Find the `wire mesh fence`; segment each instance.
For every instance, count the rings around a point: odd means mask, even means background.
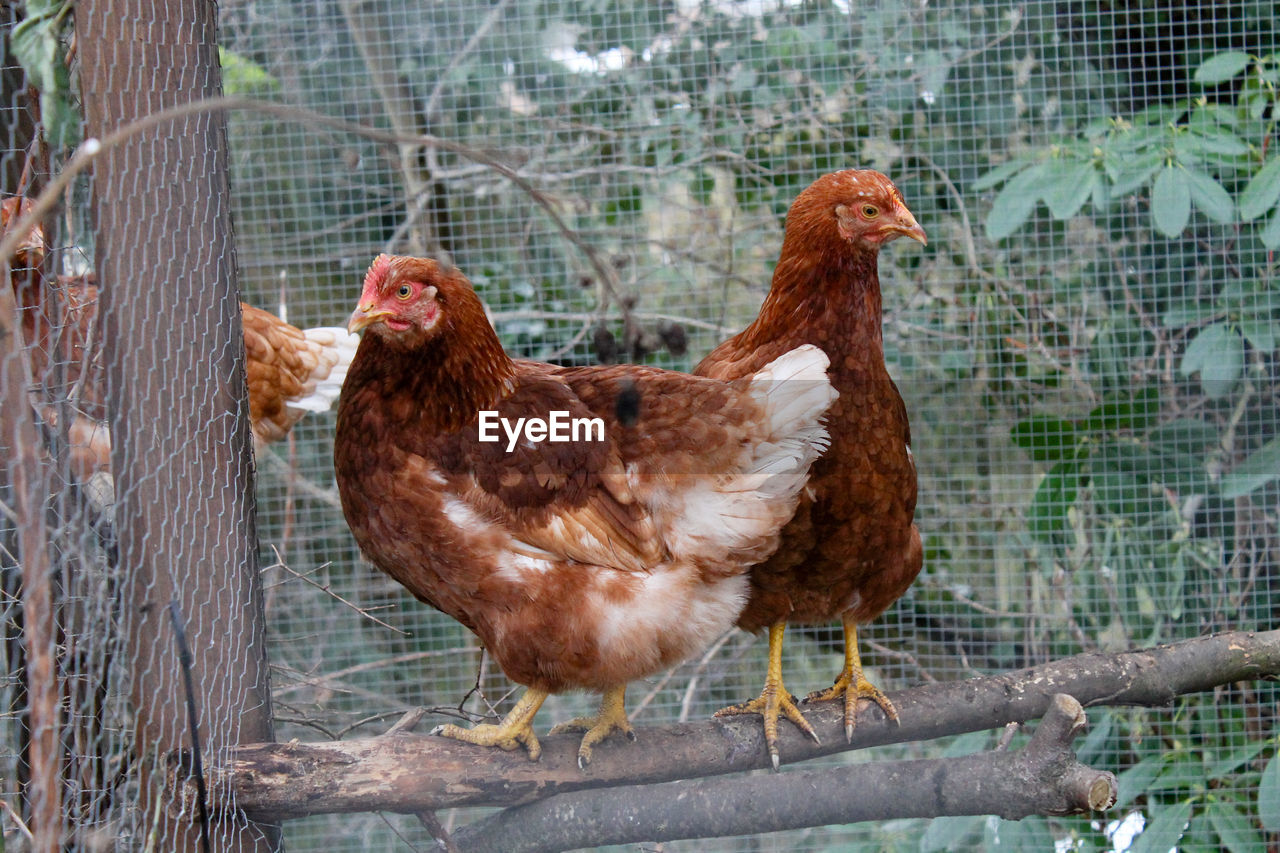
[[[1087,650],[1120,650],[1226,630],[1275,628],[1280,512],[1277,245],[1278,20],[1272,3],[877,3],[723,2],[625,3],[227,0],[218,6],[217,48],[224,92],[290,108],[225,111],[233,243],[242,300],[302,328],[344,325],[374,254],[447,254],[474,282],[509,353],[569,365],[617,358],[685,370],[754,317],[768,287],[788,204],[822,173],[863,166],[887,172],[930,237],[927,249],[896,244],[881,255],[886,360],[910,411],[926,567],[910,592],[861,634],[867,671],[886,689],[1024,667]],[[20,846],[33,758],[32,681],[28,519],[44,519],[66,836],[82,849],[144,849],[148,820],[136,795],[146,757],[126,735],[135,721],[137,661],[121,649],[122,592],[138,584],[111,533],[115,504],[101,423],[123,378],[103,379],[103,334],[144,342],[149,359],[179,358],[182,345],[225,346],[234,297],[183,324],[185,297],[112,308],[112,329],[81,319],[98,292],[134,293],[104,276],[104,261],[170,235],[153,222],[119,222],[109,247],[85,177],[71,184],[11,262],[26,356],[21,386],[3,385],[6,410],[36,413],[42,509],[23,515],[22,483],[9,465],[1,524],[7,659],[3,740],[6,842]],[[463,626],[421,604],[359,557],[338,502],[332,465],[333,413],[312,412],[256,455],[256,525],[275,738],[313,740],[378,734],[410,708],[428,706],[433,723],[505,712],[515,690]],[[1181,699],[1168,711],[1094,710],[1081,759],[1121,774],[1121,803],[1104,819],[941,818],[662,846],[666,850],[1050,849],[1243,849],[1276,841],[1275,690],[1261,683]],[[3,196],[34,199],[86,134],[85,40],[94,33],[81,3],[3,3]],[[631,718],[642,726],[699,718],[757,693],[765,662],[763,639],[733,631],[701,656],[631,689]],[[430,834],[415,817],[369,813],[288,821],[282,835],[291,850],[433,850]],[[785,668],[794,691],[825,687],[838,668],[843,636],[837,625],[791,629]],[[175,432],[154,437],[153,452],[204,453],[210,425],[250,414],[224,396],[176,394]],[[169,105],[162,67],[136,67],[114,99],[139,97],[139,116]],[[161,125],[140,168],[179,183],[189,162],[172,159],[175,125]],[[873,750],[871,758],[955,754],[989,744],[987,735]],[[540,727],[586,713],[595,698],[571,694],[550,701]],[[181,530],[211,504],[199,495],[162,509]],[[198,27],[158,3],[137,30]],[[182,495],[182,471],[158,464],[169,478],[167,495]],[[178,265],[173,294],[199,290]],[[169,725],[185,726],[185,707],[168,707]],[[474,818],[469,811],[441,816],[447,828]],[[6,423],[5,455],[23,455]],[[171,243],[192,252],[195,232]],[[402,144],[425,133],[440,144]]]

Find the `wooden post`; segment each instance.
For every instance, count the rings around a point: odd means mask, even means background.
[[[123,624],[145,823],[155,832],[153,850],[198,850],[199,836],[194,805],[174,802],[164,786],[163,757],[172,749],[190,747],[181,668],[167,606],[176,600],[191,647],[202,746],[208,761],[238,743],[272,738],[260,580],[256,554],[252,465],[227,174],[225,116],[202,113],[149,130],[104,153],[93,169],[96,255],[116,494]],[[82,0],[75,8],[88,136],[101,137],[157,110],[220,94],[215,4],[209,0]],[[245,821],[233,815],[216,817],[211,828],[214,850],[278,850],[279,828]]]

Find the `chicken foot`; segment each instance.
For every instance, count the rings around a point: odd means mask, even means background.
[[[529,688],[499,724],[479,724],[468,730],[452,724],[438,726],[430,734],[484,746],[496,747],[509,751],[517,749],[522,743],[527,750],[530,760],[537,761],[541,754],[541,747],[532,727],[532,720],[549,694],[545,691]]]
[[[795,705],[795,697],[786,690],[782,677],[782,649],[786,622],[777,622],[769,628],[769,660],[764,688],[760,696],[753,700],[729,706],[716,712],[716,717],[751,714],[760,714],[763,718],[766,743],[774,771],[779,770],[780,762],[778,747],[778,721],[780,716],[784,716],[798,727],[816,743],[820,742],[817,734]]]
[[[832,701],[844,699],[844,728],[847,742],[851,742],[856,722],[856,715],[859,699],[866,699],[880,707],[888,719],[896,723],[899,717],[895,707],[882,691],[865,678],[857,646],[857,622],[848,611],[842,617],[845,639],[845,658],[844,665],[833,686],[806,696],[805,702]]]
[[[550,734],[556,734],[568,732],[586,732],[578,748],[578,766],[584,770],[591,761],[593,747],[615,732],[623,733],[631,741],[635,742],[636,736],[625,711],[625,694],[626,686],[622,685],[605,691],[602,697],[599,713],[595,716],[576,718],[557,725],[551,729]]]

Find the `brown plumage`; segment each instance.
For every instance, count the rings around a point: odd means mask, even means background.
[[[581,687],[605,693],[599,716],[573,724],[587,730],[579,749],[579,763],[589,762],[592,746],[613,731],[631,732],[623,705],[625,684],[673,665],[701,650],[733,624],[744,601],[746,567],[773,553],[781,527],[791,516],[811,462],[826,444],[820,420],[832,398],[823,354],[812,346],[787,353],[737,382],[723,382],[639,366],[563,368],[508,358],[465,276],[426,259],[379,256],[370,267],[350,330],[366,329],[339,403],[335,466],[344,512],[363,553],[415,595],[473,630],[509,677],[530,689],[499,726],[443,727],[444,735],[510,750],[523,743],[534,758],[540,750],[530,722],[547,694]],[[557,410],[568,418],[599,419],[601,433],[569,442],[510,440],[502,429],[496,442],[480,438],[486,418],[547,418]]]
[[[327,411],[338,397],[348,368],[359,340],[341,327],[320,327],[301,329],[266,311],[241,302],[251,427],[257,449],[283,438],[306,413]]]
[[[840,396],[828,414],[830,446],[813,468],[805,493],[775,555],[751,569],[751,596],[737,623],[746,631],[770,627],[770,668],[762,697],[721,713],[762,713],[774,767],[778,764],[776,733],[779,712],[814,736],[782,684],[780,654],[786,623],[822,624],[840,616],[846,632],[846,663],[834,687],[809,698],[844,700],[847,737],[851,737],[858,698],[870,698],[896,719],[892,704],[863,677],[857,651],[856,626],[874,618],[905,592],[922,568],[922,545],[913,518],[916,496],[916,478],[905,406],[884,365],[877,258],[883,244],[904,235],[925,243],[924,233],[889,180],[878,172],[849,170],[821,176],[798,196],[787,216],[783,246],[770,291],[754,323],[718,347],[697,366],[696,374],[725,379],[744,377],[780,353],[806,343],[821,347],[830,359],[829,377]]]
[[[72,471],[83,482],[94,473],[108,471],[110,448],[97,327],[98,286],[94,275],[62,276],[48,282],[41,271],[45,252],[43,232],[34,224],[19,246],[12,263],[11,282],[21,311],[23,335],[30,353],[33,379],[44,401],[68,401],[72,415],[69,438]],[[327,410],[336,398],[359,339],[338,327],[299,329],[266,311],[241,302],[251,427],[257,451],[286,435],[305,413]],[[29,200],[13,197],[0,202],[0,223],[6,231],[31,206]],[[58,407],[50,405],[42,409],[45,419],[56,424]]]

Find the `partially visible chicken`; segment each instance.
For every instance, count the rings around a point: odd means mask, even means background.
[[[94,274],[57,277],[56,284],[46,281],[39,270],[44,256],[44,235],[35,225],[20,245],[12,265],[12,284],[21,311],[24,338],[32,357],[32,375],[42,399],[41,412],[49,422],[56,422],[59,406],[49,405],[50,401],[67,401],[74,417],[68,426],[72,466],[82,483],[95,472],[109,470],[110,447],[98,344],[95,339],[98,288]],[[345,374],[360,339],[340,327],[324,327],[301,330],[268,312],[241,302],[245,343],[251,429],[257,451],[282,438],[305,413],[326,411],[337,400]],[[15,197],[0,202],[4,230],[31,205],[28,200]]]
[[[600,714],[567,727],[586,730],[578,751],[580,766],[590,762],[593,746],[615,731],[631,734],[624,703],[625,685],[695,655],[733,624],[744,600],[746,567],[772,554],[813,461],[826,444],[821,418],[834,396],[825,377],[827,358],[813,346],[782,353],[738,382],[721,382],[637,365],[564,369],[507,357],[469,281],[458,271],[425,259],[379,256],[369,269],[349,329],[366,330],[339,402],[334,464],[345,515],[364,554],[417,597],[473,630],[509,677],[529,689],[500,724],[438,730],[444,736],[509,750],[523,744],[534,760],[541,752],[531,721],[548,694],[579,688],[604,692]],[[557,413],[564,423],[598,424],[599,430],[558,442],[532,427],[512,438],[496,423],[552,422]],[[485,441],[485,423],[492,422],[496,441]]]
[[[857,645],[857,625],[875,618],[904,593],[922,568],[923,547],[913,517],[917,495],[906,408],[884,365],[877,255],[884,244],[904,235],[925,244],[925,234],[888,178],[878,172],[849,170],[822,176],[798,195],[787,216],[783,245],[770,290],[757,319],[742,332],[720,345],[697,366],[696,373],[725,380],[748,376],[777,355],[808,343],[822,348],[830,359],[829,377],[840,395],[828,415],[831,445],[813,468],[809,484],[774,556],[751,569],[751,597],[737,624],[746,631],[769,627],[769,663],[764,690],[757,700],[722,710],[721,714],[761,713],[774,768],[778,768],[777,727],[780,713],[817,739],[784,687],[781,672],[781,649],[786,623],[820,624],[840,616],[845,632],[845,662],[833,688],[810,695],[809,699],[843,701],[846,737],[851,738],[859,698],[871,699],[896,721],[894,705],[863,676]]]
[[[360,339],[340,327],[318,327],[301,330],[268,312],[241,302],[251,425],[257,451],[284,437],[306,413],[327,411],[339,397],[348,367],[355,354]]]

